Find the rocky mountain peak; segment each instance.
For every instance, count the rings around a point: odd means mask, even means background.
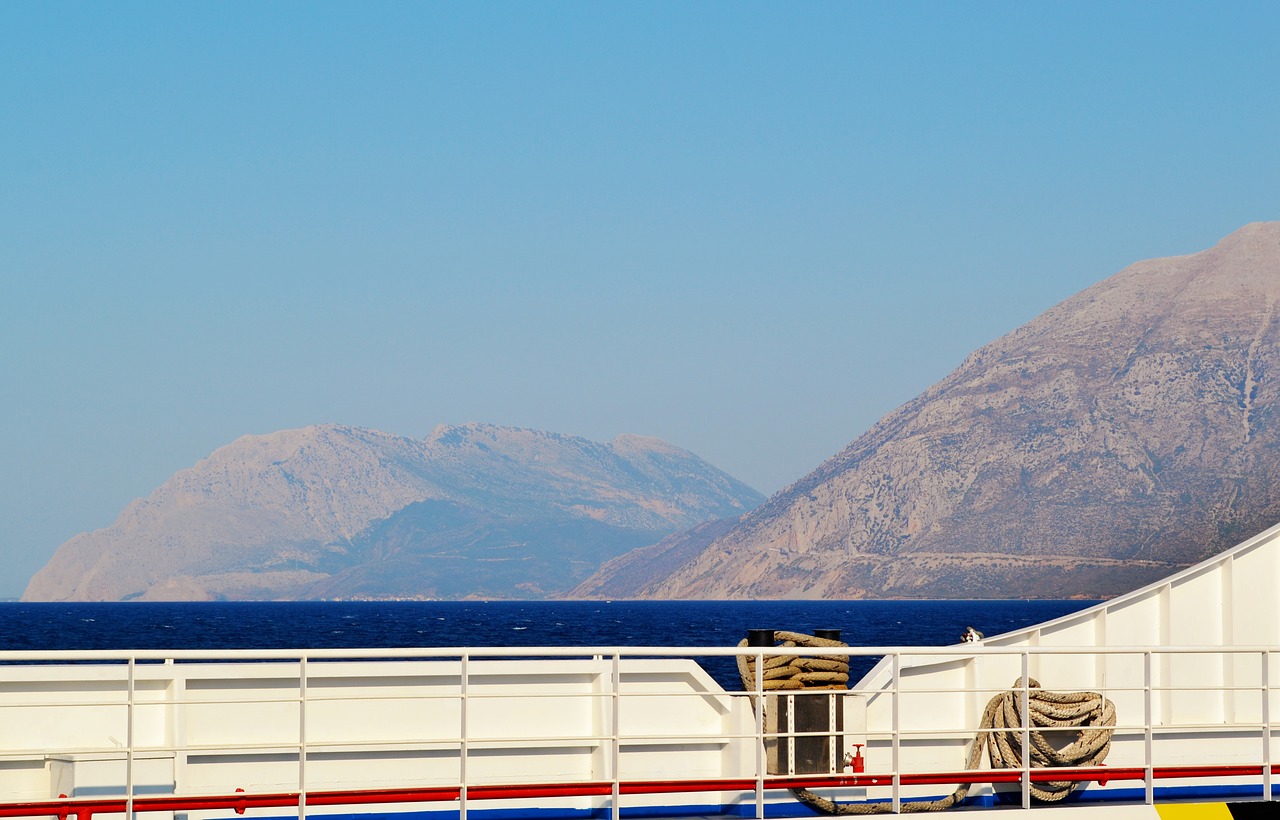
[[[1260,221],[1247,224],[1219,241],[1212,250],[1219,250],[1236,255],[1267,255],[1275,252],[1276,246],[1280,244],[1280,221]]]
[[[1280,223],[1254,223],[1198,254],[1141,261],[1060,303],[1025,325],[976,351],[953,373],[886,417],[812,472],[705,545],[667,577],[638,586],[638,595],[661,597],[1054,597],[1111,595],[1188,565],[1280,520],[1280,326],[1274,309],[1280,293]],[[610,577],[626,579],[625,556],[609,566]],[[612,594],[594,580],[591,594]]]
[[[485,566],[552,567],[558,548],[574,556],[572,565],[545,572],[521,593],[519,573],[486,571],[486,593],[497,597],[551,594],[623,549],[655,542],[676,529],[721,516],[735,517],[761,500],[755,492],[686,451],[664,444],[665,463],[632,464],[631,455],[585,439],[525,429],[470,424],[438,427],[422,440],[357,427],[322,425],[238,438],[130,505],[110,528],[80,535],[63,545],[28,586],[25,600],[110,600],[163,597],[280,598],[353,595],[468,595],[465,583],[441,583],[436,567],[474,549],[489,549]]]

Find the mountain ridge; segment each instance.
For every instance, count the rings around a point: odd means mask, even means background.
[[[1275,305],[1280,299],[1280,223],[1251,223],[1201,253],[1141,261],[1057,304],[1019,328],[971,353],[954,372],[890,413],[810,473],[767,500],[666,578],[635,587],[641,597],[1102,597],[1129,589],[1228,546],[1280,519],[1280,427],[1275,411],[1280,354]],[[608,597],[612,589],[593,577],[578,589]],[[608,565],[616,578],[626,578],[625,555]]]
[[[602,561],[620,549],[654,541],[673,531],[724,514],[735,516],[760,500],[759,494],[687,451],[643,437],[624,438],[618,447],[545,431],[473,423],[438,427],[422,440],[346,425],[322,425],[241,437],[171,477],[150,494],[127,505],[113,525],[69,539],[30,581],[23,600],[89,600],[295,597],[323,587],[336,596],[330,569],[365,548],[369,530],[417,502],[450,502],[488,515],[487,538],[514,538],[579,520],[595,521]],[[490,595],[515,595],[514,589],[494,588]],[[565,575],[566,584],[586,575],[579,572]]]

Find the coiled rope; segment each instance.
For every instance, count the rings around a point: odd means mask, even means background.
[[[1028,758],[1031,768],[1100,765],[1109,753],[1116,716],[1114,704],[1097,692],[1051,692],[1042,689],[1038,681],[1027,678],[1026,691],[1030,721]],[[985,747],[992,769],[1022,768],[1022,718],[1023,680],[1019,677],[1011,689],[992,698],[984,710],[978,730],[966,756],[965,770],[977,770]],[[847,656],[823,659],[765,655],[762,689],[766,691],[813,688],[840,689],[848,680]],[[820,813],[836,815],[892,813],[891,802],[839,804],[805,789],[790,789],[796,798]],[[972,784],[960,783],[952,794],[935,801],[901,801],[899,810],[904,813],[946,810],[964,801]],[[1078,783],[1072,781],[1030,782],[1031,797],[1042,802],[1057,802],[1067,797]],[[776,632],[782,646],[848,646],[839,642],[791,632]],[[755,691],[754,661],[748,656],[738,656],[738,665],[745,690]],[[1045,738],[1044,731],[1077,729],[1076,739],[1059,750]],[[842,671],[830,670],[824,662],[844,665]],[[814,676],[819,674],[843,675],[843,680]]]
[[[795,656],[764,655],[761,688],[765,691],[808,689],[845,689],[848,681],[848,656],[829,656],[818,658]],[[788,631],[775,631],[774,636],[782,647],[802,646],[828,648],[849,646],[844,642]],[[752,692],[756,690],[755,659],[750,656],[740,654],[737,658],[738,668],[745,690]],[[742,647],[749,646],[745,638],[737,646]]]

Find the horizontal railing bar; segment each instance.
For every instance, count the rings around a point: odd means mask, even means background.
[[[198,698],[139,700],[132,705],[137,709],[199,706],[260,705],[301,703],[300,695],[286,697]],[[421,691],[367,696],[358,694],[318,696],[307,695],[306,700],[311,703],[328,703],[457,700],[460,693]],[[606,700],[615,696],[608,692],[587,691],[535,692],[513,690],[509,692],[468,692],[468,699],[541,699],[582,698]],[[18,709],[81,708],[126,708],[129,702],[123,698],[118,700],[78,700],[11,702],[0,703],[0,710]],[[709,698],[754,696],[753,692],[736,690],[693,692],[686,690],[673,691],[621,692],[621,696],[627,699],[670,698],[704,699]],[[1252,693],[1262,697],[1261,686],[1151,686],[1151,692],[1224,693]],[[1010,691],[1008,687],[1000,689],[970,689],[960,688],[900,689],[899,697],[946,694],[975,694],[997,696]],[[861,694],[858,690],[844,689],[766,691],[766,695],[792,695],[802,697]],[[1126,692],[1139,693],[1147,690],[1143,687],[1117,687],[1106,687],[1105,693],[1109,695]]]
[[[295,753],[301,743],[297,740],[258,741],[260,742],[164,744],[134,744],[133,753],[143,755],[185,753],[196,756],[243,752],[256,754]],[[411,740],[375,739],[364,742],[340,741],[307,741],[307,749],[359,752],[398,749],[422,749],[432,751],[460,746],[461,736],[417,737]],[[620,734],[615,738],[621,743],[724,743],[758,737],[755,732],[725,732],[709,730],[703,733]],[[577,735],[470,736],[467,742],[492,746],[516,746],[530,742],[603,743],[615,739],[613,734],[594,733]],[[47,747],[11,748],[2,756],[6,759],[27,759],[57,756],[94,755],[125,761],[130,751],[119,746],[59,748],[53,753]],[[1191,731],[1238,736],[1255,736],[1265,727],[1262,723],[1153,725],[1152,730],[1161,733]],[[1019,731],[1019,726],[1006,729],[989,728],[961,729],[900,729],[899,736],[962,740],[970,740],[973,736]],[[863,736],[874,743],[888,743],[894,733],[889,730],[846,730],[834,734]],[[780,738],[830,737],[831,731],[766,732],[767,739]],[[1142,724],[1119,724],[1111,728],[1118,734],[1143,732],[1147,727]],[[1042,734],[1078,733],[1079,727],[1040,727]]]
[[[209,795],[134,796],[131,806],[135,812],[180,811],[289,807],[298,805],[299,791]],[[326,806],[457,801],[461,793],[461,785],[360,790],[312,791],[306,794],[306,804]],[[467,785],[467,798],[479,800],[554,797],[602,796],[610,794],[614,781],[594,781]],[[0,803],[0,817],[87,815],[125,812],[128,801],[124,796]],[[620,794],[653,794],[719,791],[753,792],[758,781],[754,778],[697,778],[687,779],[617,781]],[[1145,767],[1097,767],[1033,768],[1029,773],[1031,782],[1099,782],[1144,780]],[[765,789],[892,786],[894,772],[823,776],[765,777],[763,783]],[[899,774],[900,785],[944,785],[960,783],[1012,783],[1021,780],[1022,770],[1005,769]],[[1268,768],[1260,765],[1212,765],[1200,766],[1153,767],[1153,779],[1191,779],[1213,777],[1258,777]],[[1271,773],[1280,773],[1280,766],[1270,766]]]

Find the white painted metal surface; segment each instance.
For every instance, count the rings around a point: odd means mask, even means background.
[[[890,738],[899,738],[902,771],[960,768],[965,739],[973,736],[985,702],[1028,674],[1049,691],[1101,691],[1117,705],[1118,722],[1108,766],[1146,768],[1142,798],[1152,803],[1154,791],[1203,791],[1210,785],[1200,780],[1170,778],[1158,785],[1150,774],[1161,768],[1237,764],[1261,767],[1258,777],[1218,778],[1216,785],[1241,787],[1241,796],[1257,800],[1272,794],[1276,714],[1280,701],[1273,686],[1280,680],[1280,527],[1274,527],[1235,548],[1162,581],[1062,618],[958,648],[954,654],[906,650],[891,653],[853,688],[868,696],[868,719],[873,749],[894,747]],[[904,743],[906,738],[938,735],[953,732],[950,743]],[[1133,791],[1134,784],[1115,783],[1089,790]]]
[[[254,652],[0,653],[0,816],[37,816],[79,811],[123,814],[140,801],[147,817],[173,818],[175,810],[151,811],[151,798],[284,794],[292,808],[246,808],[247,816],[429,813],[458,817],[498,809],[604,817],[669,811],[746,816],[801,810],[781,786],[790,781],[763,772],[764,723],[752,707],[762,693],[725,692],[692,658],[735,654],[730,648],[475,649]],[[1253,800],[1272,794],[1280,621],[1274,590],[1280,580],[1280,528],[1166,581],[1067,617],[974,644],[938,648],[888,647],[830,651],[884,657],[847,697],[845,747],[866,742],[866,772],[823,791],[844,800],[902,801],[950,793],[945,774],[959,771],[986,701],[1029,673],[1050,690],[1099,690],[1116,703],[1119,719],[1107,770],[1082,790],[1091,818],[1150,816],[1153,802],[1218,795]],[[965,809],[1015,816],[1030,802],[1017,784],[979,784]],[[223,807],[177,809],[185,820],[235,817]],[[364,804],[334,802],[336,791],[386,798]],[[769,654],[824,654],[820,649],[769,649]],[[1080,805],[1052,807],[1064,817],[1078,816]],[[122,797],[130,803],[107,810],[102,800]],[[43,803],[66,795],[61,809]],[[405,789],[434,790],[410,798]]]

